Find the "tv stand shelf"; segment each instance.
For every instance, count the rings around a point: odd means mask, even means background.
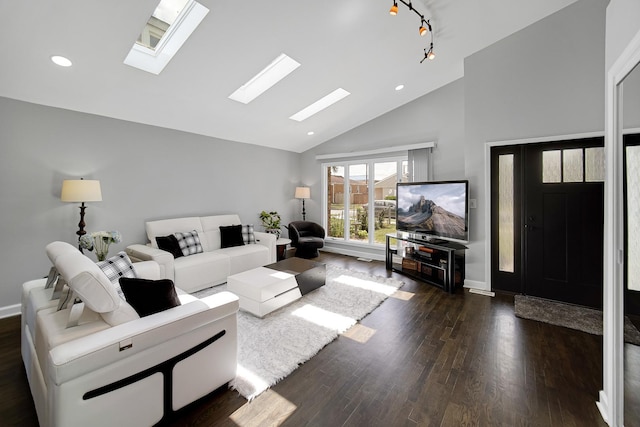
[[[465,274],[465,251],[467,247],[458,243],[442,240],[434,241],[424,240],[410,236],[403,236],[394,233],[386,235],[386,269],[396,271],[418,280],[434,285],[450,293],[455,293],[456,288],[463,285]],[[391,245],[392,239],[396,242],[395,246]]]

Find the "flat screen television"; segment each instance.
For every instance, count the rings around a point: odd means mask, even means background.
[[[442,181],[401,183],[397,183],[396,228],[399,232],[407,232],[413,234],[420,239],[437,242],[441,240],[452,241],[467,243],[469,239],[468,228],[468,207],[469,185],[468,180],[459,180],[455,181]]]

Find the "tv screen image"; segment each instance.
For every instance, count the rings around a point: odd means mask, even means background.
[[[396,226],[398,231],[429,235],[433,237],[464,242],[468,242],[468,181],[463,180],[459,181],[442,181],[411,183],[397,183],[397,221]]]

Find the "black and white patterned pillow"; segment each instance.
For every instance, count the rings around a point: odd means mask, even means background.
[[[243,225],[242,228],[242,234],[243,240],[245,245],[250,244],[256,243],[254,232],[254,228],[253,224],[249,224],[247,225]]]
[[[103,261],[97,262],[97,264],[110,281],[114,285],[119,296],[124,300],[126,300],[119,283],[120,277],[134,278],[138,277],[134,267],[129,257],[124,251],[120,251],[118,254]]]
[[[173,233],[178,241],[180,249],[182,250],[183,256],[187,256],[204,252],[197,232],[198,231],[194,230],[189,232],[185,232]]]

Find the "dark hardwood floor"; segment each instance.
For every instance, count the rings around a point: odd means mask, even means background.
[[[397,426],[605,426],[595,405],[602,382],[602,337],[514,317],[512,296],[499,294],[494,298],[470,293],[459,288],[455,295],[449,295],[434,287],[386,271],[382,262],[362,262],[350,257],[322,253],[319,261],[383,276],[393,276],[406,282],[402,289],[344,335],[340,337],[278,384],[249,403],[233,391],[222,388],[177,413],[171,426]],[[0,320],[0,425],[35,426],[37,422],[20,355],[19,317]]]

